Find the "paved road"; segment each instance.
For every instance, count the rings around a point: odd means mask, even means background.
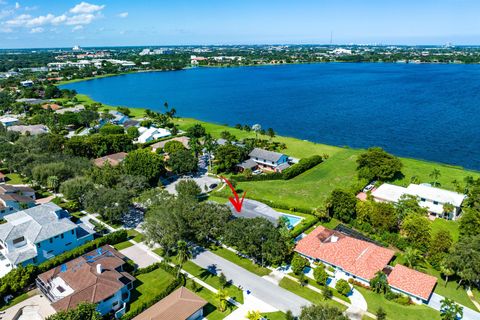
[[[463,316],[462,320],[476,320],[480,319],[480,313],[473,310],[464,306],[463,307]],[[441,302],[444,298],[444,297],[435,293],[433,293],[428,305],[432,308],[439,310],[441,309]]]
[[[192,261],[203,268],[211,270],[214,265],[218,273],[223,272],[228,280],[232,280],[233,284],[240,286],[245,290],[250,290],[252,295],[257,298],[284,312],[290,310],[296,315],[300,315],[301,306],[310,305],[310,302],[250,272],[208,251],[203,251],[195,256]]]

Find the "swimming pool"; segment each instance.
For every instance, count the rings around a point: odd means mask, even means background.
[[[285,214],[281,214],[288,219],[288,228],[291,229],[295,227],[303,218],[301,217]]]

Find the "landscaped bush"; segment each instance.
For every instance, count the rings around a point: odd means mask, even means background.
[[[301,234],[315,224],[318,220],[318,218],[312,215],[309,215],[309,216],[301,220],[302,221],[291,230],[290,235],[294,238]]]
[[[295,254],[292,260],[291,265],[292,270],[296,275],[303,274],[303,272],[304,268],[310,265],[309,261],[305,258],[297,254]]]
[[[346,296],[350,293],[351,289],[350,286],[346,280],[342,279],[338,280],[335,286],[335,289],[341,294],[345,296]]]

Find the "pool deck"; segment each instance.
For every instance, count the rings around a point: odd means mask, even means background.
[[[241,211],[237,212],[236,210],[230,202],[227,204],[235,217],[251,218],[255,218],[259,217],[264,218],[271,222],[276,226],[277,226],[279,218],[286,216],[298,217],[298,218],[302,219],[302,217],[296,216],[291,214],[287,214],[277,211],[265,204],[261,202],[254,200],[248,199],[244,199],[243,205]]]

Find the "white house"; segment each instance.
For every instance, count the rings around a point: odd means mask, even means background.
[[[38,264],[50,259],[62,253],[73,249],[89,241],[93,240],[93,231],[81,225],[76,224],[70,220],[68,212],[53,203],[47,203],[42,205],[7,215],[3,218],[7,221],[0,225],[0,277],[4,275],[13,268],[19,265],[25,266],[31,264]]]
[[[433,187],[428,184],[411,184],[406,188],[385,183],[371,193],[375,201],[384,202],[397,203],[403,195],[408,195],[418,197],[419,205],[427,209],[431,215],[443,218],[454,220],[457,218],[460,212],[462,203],[466,196],[462,194],[455,192]],[[445,212],[444,204],[451,204],[453,208],[452,212]]]
[[[5,127],[7,127],[19,124],[19,120],[17,118],[9,116],[3,116],[1,117],[0,118],[0,123]]]
[[[162,128],[158,128],[152,127],[148,128],[144,127],[140,127],[139,130],[140,135],[137,139],[138,144],[139,143],[145,143],[156,140],[162,138],[167,137],[171,135],[170,131]]]

